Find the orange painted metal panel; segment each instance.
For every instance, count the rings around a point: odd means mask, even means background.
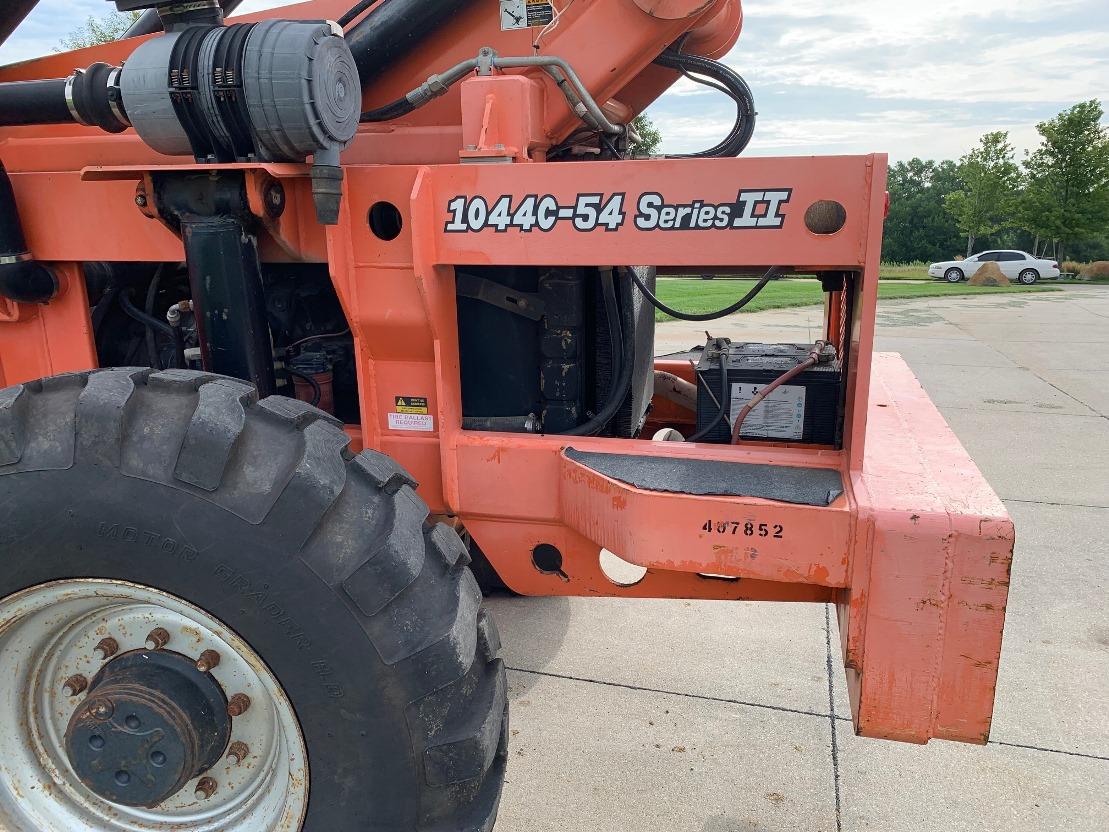
[[[859,507],[857,554],[852,563],[851,589],[844,592],[839,607],[856,728],[861,734],[923,743],[933,736],[982,744],[988,739],[1008,590],[1015,531],[1004,508],[900,356],[886,354],[875,356],[873,397],[863,469],[853,474],[854,493]]]
[[[632,563],[651,568],[836,587],[846,585],[848,553],[852,519],[846,495],[841,495],[831,507],[802,506],[742,497],[699,496],[648,491],[612,479],[562,455],[559,512],[565,524]]]

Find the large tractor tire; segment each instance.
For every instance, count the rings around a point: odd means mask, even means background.
[[[199,372],[115,369],[54,377],[0,391],[0,725],[0,828],[25,832],[175,830],[179,832],[466,832],[493,828],[507,757],[507,685],[495,626],[484,611],[461,539],[447,527],[427,525],[428,511],[407,474],[381,453],[351,454],[342,427],[325,414],[289,398],[258,399],[252,386]]]

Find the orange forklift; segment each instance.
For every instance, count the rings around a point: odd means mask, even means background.
[[[1005,510],[899,355],[873,353],[878,271],[887,200],[885,155],[742,159],[757,120],[752,90],[724,60],[741,35],[740,0],[361,0],[317,0],[226,20],[238,3],[213,0],[116,0],[118,10],[143,12],[121,40],[0,68],[0,388],[0,828],[25,832],[471,832],[494,828],[508,753],[507,689],[497,629],[482,607],[482,584],[528,594],[835,604],[857,733],[918,744],[934,738],[983,744],[989,735],[1015,532]],[[638,154],[634,118],[682,77],[735,101],[736,123],[715,147],[683,156]],[[825,295],[825,330],[814,344],[753,344],[732,317],[780,275],[817,274]],[[670,307],[656,295],[658,275],[754,275],[727,308],[697,316]],[[678,355],[655,357],[655,311],[708,324],[716,335]],[[37,3],[16,0],[0,8],[1,42]]]

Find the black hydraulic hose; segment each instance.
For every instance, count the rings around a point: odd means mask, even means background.
[[[364,123],[389,121],[406,115],[417,109],[417,105],[411,102],[406,98],[401,98],[381,107],[361,113],[360,121]]]
[[[153,319],[153,308],[165,268],[165,264],[160,264],[156,270],[147,292],[144,311],[147,316]],[[159,353],[157,346],[155,331],[151,326],[146,326],[146,343],[151,366],[159,370],[164,369],[161,365]],[[177,332],[171,325],[176,340]]]
[[[668,306],[652,293],[633,270],[628,270],[631,278],[645,298],[657,309],[670,316],[680,320],[696,322],[704,322],[718,319],[738,312],[750,303],[779,273],[779,267],[775,267],[769,269],[756,285],[750,291],[734,304],[714,312],[699,314],[685,313]]]
[[[39,80],[10,82],[0,84],[0,126],[13,126],[70,123],[76,121],[66,102],[67,79]]]
[[[119,296],[121,307],[127,315],[145,326],[156,330],[172,340],[176,337],[173,328],[166,322],[150,316],[135,306],[127,292],[122,292]]]
[[[707,150],[678,156],[689,158],[733,157],[739,155],[748,145],[753,135],[757,113],[755,109],[753,94],[744,79],[724,64],[711,59],[689,54],[673,49],[668,49],[653,62],[657,65],[678,71],[695,82],[708,86],[726,93],[737,105],[736,120],[730,133],[722,142]]]
[[[620,327],[620,337],[622,341],[622,352],[620,370],[610,392],[608,399],[599,412],[586,423],[561,433],[560,435],[577,436],[593,436],[599,434],[615,416],[627,397],[632,385],[635,359],[635,339],[633,333]]]
[[[342,16],[338,20],[339,25],[345,28],[379,0],[361,0],[356,5],[349,10]],[[388,0],[381,0],[381,2],[388,2]]]
[[[718,403],[719,408],[714,418],[703,428],[688,438],[686,442],[698,442],[702,440],[716,428],[725,418],[729,401],[729,387],[728,356],[726,351],[721,351],[719,359],[721,382],[720,396]]]
[[[470,5],[473,0],[386,0],[373,9],[346,34],[346,40],[354,56],[363,88],[367,88],[381,75]]]

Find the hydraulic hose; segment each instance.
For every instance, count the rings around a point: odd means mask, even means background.
[[[695,322],[703,322],[710,321],[725,317],[739,311],[749,304],[779,273],[779,267],[775,266],[768,270],[756,285],[747,294],[730,306],[713,312],[700,314],[680,312],[667,305],[654,295],[633,270],[628,270],[631,278],[645,298],[657,309],[670,316],[680,320]]]
[[[720,396],[718,402],[718,411],[712,420],[703,428],[688,438],[686,442],[699,442],[707,436],[725,419],[728,407],[729,394],[728,354],[726,350],[721,350],[719,359],[721,383]]]
[[[388,69],[410,53],[426,39],[451,21],[471,4],[472,0],[384,0],[346,33],[346,40],[354,56],[363,88],[367,87]]]
[[[694,82],[719,90],[733,99],[737,107],[736,120],[730,133],[722,142],[707,150],[676,156],[686,158],[737,157],[748,145],[753,135],[757,115],[752,92],[744,79],[724,64],[714,60],[681,52],[680,49],[668,49],[653,62],[657,65],[678,71]]]
[[[559,435],[578,436],[593,436],[599,434],[615,416],[627,397],[632,385],[635,359],[635,340],[633,331],[625,331],[622,325],[618,328],[622,349],[619,368],[616,379],[611,387],[609,397],[598,413],[587,422],[572,429],[563,432]],[[606,308],[610,302],[607,291],[605,291]],[[615,292],[612,291],[611,303],[615,304]]]

